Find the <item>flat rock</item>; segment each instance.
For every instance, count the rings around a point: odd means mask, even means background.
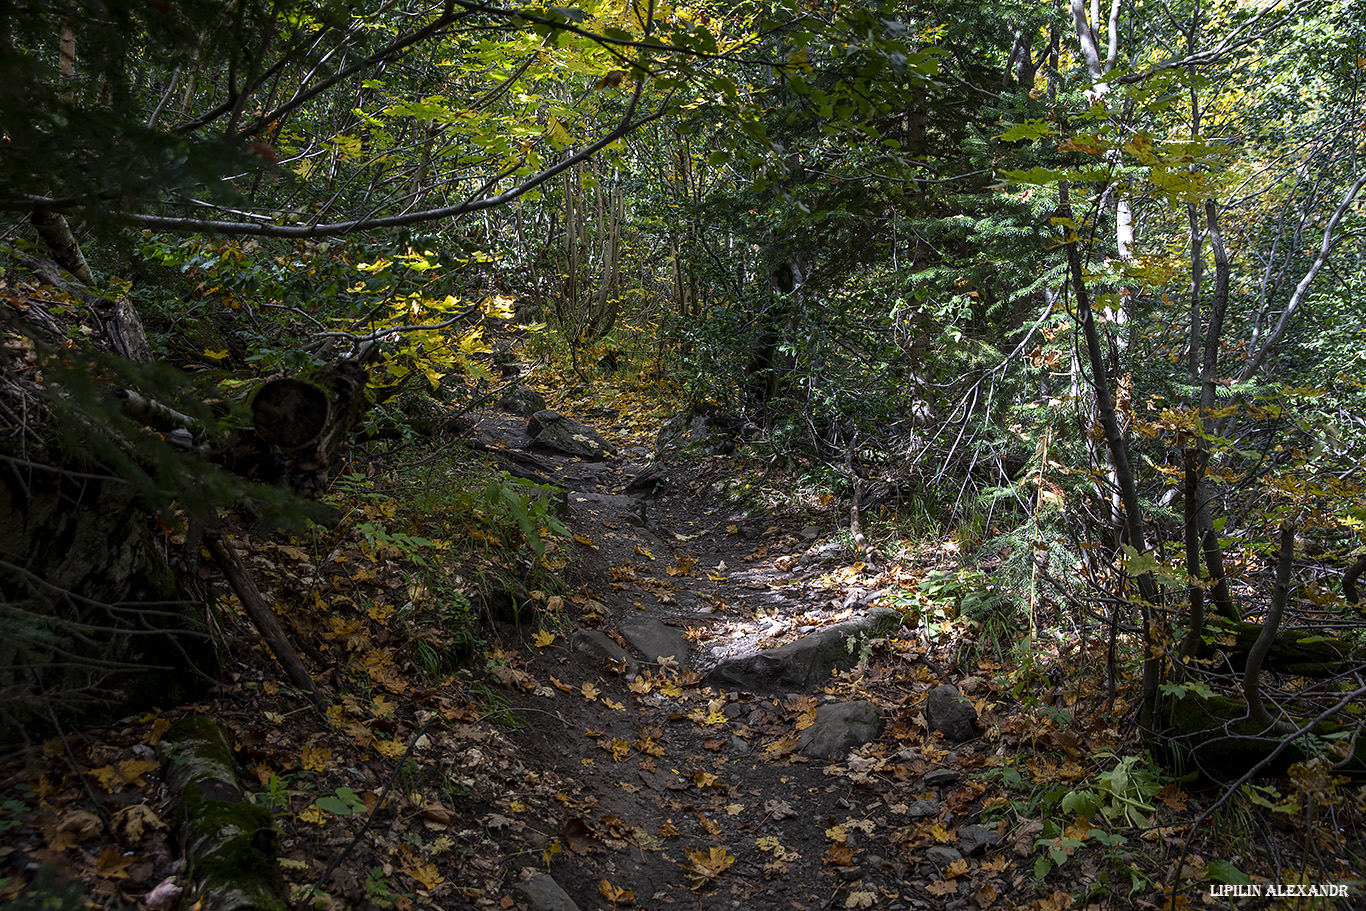
[[[572,650],[590,657],[601,659],[605,665],[608,661],[627,662],[627,677],[634,677],[638,672],[638,664],[626,649],[602,631],[596,630],[578,629],[570,635],[569,643]]]
[[[589,521],[583,524],[594,524],[618,521],[630,525],[640,527],[645,525],[645,506],[640,500],[629,496],[581,492],[573,492],[568,495],[568,504],[571,509],[581,510],[589,515]]]
[[[589,426],[552,410],[541,410],[532,415],[528,423],[527,432],[535,444],[557,451],[583,458],[603,459],[613,454],[614,450],[598,432]]]
[[[910,805],[907,811],[907,815],[913,819],[921,819],[933,816],[938,814],[942,808],[940,801],[935,798],[925,798],[914,802]]]
[[[704,684],[735,688],[756,692],[788,691],[823,685],[834,670],[851,668],[859,661],[862,642],[892,634],[901,625],[901,614],[889,608],[878,607],[850,620],[820,629],[778,648],[724,660],[706,675]]]
[[[533,911],[581,911],[576,904],[556,881],[549,874],[539,873],[526,880],[517,884],[515,888],[526,896]]]
[[[673,657],[680,667],[686,665],[689,653],[689,645],[682,631],[654,618],[638,622],[619,625],[619,631],[629,644],[644,656],[649,661],[658,663],[662,658]]]
[[[960,779],[960,775],[958,771],[952,769],[940,768],[926,773],[923,777],[924,784],[931,787],[940,787],[946,785],[955,783]]]
[[[826,704],[817,708],[815,723],[801,732],[798,749],[805,755],[814,758],[844,759],[853,748],[874,740],[882,732],[883,720],[875,705],[865,700]]]

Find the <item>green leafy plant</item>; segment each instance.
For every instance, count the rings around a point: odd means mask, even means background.
[[[354,815],[367,812],[367,807],[361,799],[352,789],[345,787],[339,787],[332,794],[319,797],[314,803],[320,809],[328,813],[341,816]]]
[[[571,534],[568,529],[553,512],[553,500],[556,490],[553,486],[537,484],[519,479],[511,478],[505,481],[490,481],[483,490],[484,505],[492,511],[505,515],[516,523],[538,560],[544,557],[545,549],[544,536],[547,532],[562,536]]]
[[[389,877],[385,875],[382,867],[374,866],[368,871],[364,885],[367,900],[373,905],[382,909],[393,908],[400,894],[393,891],[389,886]]]

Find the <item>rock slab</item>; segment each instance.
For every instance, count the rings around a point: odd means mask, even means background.
[[[537,445],[570,455],[591,459],[604,459],[613,454],[614,450],[596,430],[578,421],[547,409],[534,413],[528,422],[527,433]]]
[[[706,685],[723,686],[761,693],[807,689],[824,684],[835,669],[849,669],[858,663],[864,643],[893,633],[900,627],[901,615],[891,608],[876,607],[855,618],[818,630],[778,648],[722,661],[705,676]]]
[[[831,759],[844,759],[852,749],[875,739],[883,730],[883,719],[875,706],[866,700],[827,704],[817,708],[815,723],[801,732],[798,748],[803,754],[812,758]]]
[[[598,630],[577,629],[571,634],[569,641],[571,650],[590,657],[600,659],[605,663],[612,661],[626,663],[628,677],[634,677],[638,672],[638,664],[628,651],[606,634]]]
[[[645,657],[648,661],[658,663],[662,659],[672,657],[680,667],[686,665],[689,653],[689,646],[687,640],[681,631],[656,619],[652,619],[634,623],[620,624],[619,631],[628,643]]]

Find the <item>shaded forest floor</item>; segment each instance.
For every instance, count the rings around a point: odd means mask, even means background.
[[[642,400],[627,384],[579,388],[572,378],[540,383],[551,404],[601,429],[619,452],[604,463],[521,449],[525,419],[491,411],[471,415],[466,438],[361,459],[337,487],[337,524],[297,537],[257,534],[244,519],[235,542],[335,702],[326,719],[284,683],[226,587],[206,569],[226,647],[223,679],[203,702],[68,735],[0,770],[5,899],[23,900],[41,869],[78,882],[100,906],[171,908],[185,869],[164,821],[171,815],[156,747],[172,721],[192,712],[210,714],[227,724],[248,791],[279,820],[279,858],[294,908],[882,908],[889,909],[1230,907],[1209,894],[1212,882],[1346,882],[1360,879],[1344,843],[1361,834],[1346,814],[1325,829],[1292,783],[1273,782],[1210,819],[1187,846],[1191,821],[1219,795],[1159,777],[1135,740],[1127,676],[1107,706],[1103,637],[1056,622],[1025,651],[1026,624],[1016,603],[996,640],[948,617],[857,644],[859,663],[809,688],[758,693],[706,684],[703,673],[719,659],[763,652],[881,604],[932,617],[919,583],[932,570],[956,570],[961,560],[953,538],[901,543],[881,567],[856,560],[842,530],[848,507],[797,474],[770,471],[751,453],[685,456],[666,463],[667,487],[627,502],[619,494],[652,460],[655,432],[670,406]],[[521,543],[517,511],[535,521],[534,500],[509,510],[488,482],[492,467],[512,465],[570,490],[566,535],[547,534],[544,560]],[[882,732],[844,756],[812,759],[801,747],[821,705],[864,700],[877,708]],[[979,712],[979,737],[956,745],[929,731],[923,707],[930,688],[955,684]],[[571,647],[576,631],[600,631],[626,647],[622,629],[644,625],[687,644],[675,661]],[[1278,866],[1281,847],[1312,844],[1313,870]],[[1239,898],[1237,908],[1274,904]]]

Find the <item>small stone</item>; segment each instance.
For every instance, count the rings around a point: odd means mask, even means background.
[[[874,854],[867,854],[866,859],[867,865],[874,870],[879,870],[885,862],[882,856]]]
[[[803,527],[799,532],[798,535],[804,542],[809,543],[813,542],[819,538],[821,534],[821,529],[813,525]]]
[[[960,848],[964,856],[971,857],[985,851],[988,846],[997,844],[1000,839],[997,833],[980,825],[969,825],[959,827],[958,832],[960,843]]]
[[[956,861],[961,860],[962,856],[959,851],[953,848],[945,846],[933,846],[925,852],[926,859],[938,866],[945,867]]]
[[[925,785],[932,787],[939,787],[957,782],[961,776],[958,771],[951,769],[941,768],[930,771],[923,776],[923,781]]]
[[[538,873],[515,887],[524,894],[530,902],[531,908],[535,911],[579,911],[578,907],[558,883],[549,874]]]
[[[929,798],[916,801],[910,805],[907,811],[907,815],[913,819],[918,819],[933,816],[939,813],[941,809],[941,804],[939,800],[935,798]]]

